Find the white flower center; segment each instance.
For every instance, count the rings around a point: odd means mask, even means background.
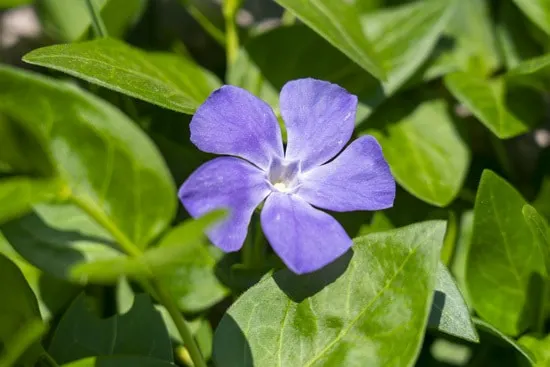
[[[295,161],[287,161],[277,158],[272,161],[267,173],[267,179],[271,185],[272,189],[282,193],[290,194],[296,192],[299,186],[299,177],[300,171],[299,162]]]
[[[291,188],[287,186],[287,184],[283,182],[277,182],[273,184],[273,187],[280,192],[286,193],[291,191]]]

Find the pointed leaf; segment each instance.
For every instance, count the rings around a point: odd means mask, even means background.
[[[538,26],[550,36],[550,3],[546,0],[514,0],[515,3],[531,20],[534,23]]]
[[[331,0],[276,0],[279,4],[292,12],[302,21],[322,36],[335,47],[341,51],[357,64],[377,78],[383,80],[386,78],[386,72],[382,64],[382,60],[378,54],[374,50],[374,43],[367,39],[363,32],[360,21],[358,9],[354,3],[344,2],[335,2]]]
[[[93,313],[89,307],[85,295],[81,294],[71,305],[59,322],[48,350],[52,357],[61,364],[92,356],[107,356],[121,354],[132,356],[153,357],[172,363],[172,350],[170,340],[160,314],[156,311],[147,295],[138,295],[128,313],[121,315],[115,315],[107,319],[101,319]]]
[[[545,273],[543,256],[522,214],[522,208],[526,203],[519,193],[504,180],[489,170],[484,170],[481,180],[474,209],[474,219],[472,239],[467,259],[466,280],[469,296],[474,308],[480,316],[504,333],[510,335],[517,335],[530,326],[534,319],[538,305],[530,301],[536,280]]]
[[[444,222],[431,221],[381,233],[375,233],[356,239],[353,250],[320,271],[306,276],[297,276],[286,270],[280,271],[266,278],[244,293],[230,308],[216,330],[214,344],[214,361],[221,365],[242,366],[318,366],[329,365],[362,366],[413,366],[421,345],[433,294],[438,257],[445,230]]]
[[[538,105],[541,101],[539,96],[524,90],[508,89],[504,80],[500,78],[488,80],[466,73],[454,73],[445,76],[445,85],[458,101],[465,105],[486,127],[498,137],[502,139],[510,138],[526,132],[539,121],[540,113],[536,113]]]
[[[376,136],[382,146],[384,154],[397,181],[401,186],[413,195],[431,204],[443,207],[450,203],[459,192],[468,169],[470,158],[468,149],[455,128],[444,101],[440,100],[429,101],[418,104],[397,99],[394,103],[389,103],[370,117],[369,123],[382,126],[376,130],[365,130]]]
[[[188,114],[192,114],[196,109],[220,83],[214,75],[203,69],[192,61],[172,54],[158,53],[149,53],[132,47],[120,41],[108,38],[85,42],[65,45],[56,45],[37,49],[24,56],[24,61],[33,64],[55,69],[96,84],[163,107]]]

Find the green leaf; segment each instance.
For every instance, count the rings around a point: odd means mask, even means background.
[[[76,264],[85,261],[93,262],[99,259],[112,258],[120,254],[108,233],[78,208],[69,204],[60,205],[44,204],[37,204],[32,213],[24,217],[4,224],[1,228],[3,234],[14,249],[33,265],[48,273],[61,278],[69,278],[71,268]]]
[[[537,280],[544,272],[544,260],[529,228],[522,215],[522,209],[526,203],[519,193],[508,183],[491,171],[485,169],[481,179],[474,210],[474,219],[472,239],[467,259],[466,278],[469,297],[473,306],[479,315],[504,333],[510,335],[518,335],[530,326],[535,316],[537,305],[530,301]]]
[[[146,357],[124,356],[111,356],[107,357],[91,357],[65,364],[61,367],[137,367],[135,366],[144,367],[176,367],[173,363],[153,358]]]
[[[535,361],[531,364],[536,367],[544,367],[550,365],[550,334],[541,339],[531,335],[525,335],[520,338],[518,342],[521,347],[529,352],[533,357],[531,358]]]
[[[478,119],[494,134],[501,139],[507,139],[525,133],[539,121],[540,113],[537,113],[537,103],[541,102],[539,96],[522,89],[510,89],[502,78],[487,80],[468,73],[454,73],[445,76],[445,85],[457,100],[468,108],[473,114]]]
[[[524,205],[522,209],[522,214],[534,237],[545,262],[546,275],[550,275],[550,230],[546,219],[539,214],[535,208],[530,205]]]
[[[302,366],[340,365],[347,366],[411,366],[415,361],[422,342],[434,289],[439,252],[445,230],[444,221],[430,221],[382,233],[375,233],[355,239],[353,250],[320,271],[300,277],[285,269],[266,278],[244,293],[229,309],[216,330],[214,341],[214,361],[221,365],[262,367],[275,365]]]
[[[507,79],[509,82],[532,87],[544,92],[549,90],[548,84],[550,81],[550,54],[545,55],[522,61],[509,71],[506,75]]]
[[[88,9],[84,1],[63,0],[38,0],[36,3],[37,12],[46,32],[54,38],[62,42],[71,42],[83,39],[90,27],[91,19]],[[122,37],[124,33],[139,17],[145,8],[146,0],[92,0],[101,11],[101,15],[104,21],[109,34],[115,37]]]
[[[97,98],[74,87],[34,74],[7,67],[0,67],[0,111],[33,128],[37,135],[44,135],[48,143],[48,148],[60,178],[66,186],[63,196],[77,198],[105,216],[137,245],[143,248],[167,227],[175,214],[176,204],[175,187],[169,172],[159,152],[149,139],[136,125],[117,109]],[[33,108],[26,108],[26,101],[32,101]]]
[[[133,305],[128,313],[121,315],[115,315],[106,319],[101,319],[94,314],[87,303],[85,295],[81,294],[71,305],[59,322],[48,350],[52,357],[61,364],[92,356],[107,356],[121,354],[129,356],[154,357],[165,361],[172,362],[172,350],[170,340],[164,324],[160,315],[155,309],[147,295],[137,295]]]
[[[196,109],[220,83],[214,75],[197,65],[192,61],[173,54],[159,53],[148,53],[130,46],[120,41],[106,38],[92,41],[65,45],[55,45],[34,50],[23,57],[25,62],[58,70],[101,86],[175,111],[192,114]]]
[[[532,365],[535,363],[533,359],[521,344],[519,344],[513,339],[505,335],[496,328],[490,324],[484,321],[474,317],[473,321],[480,331],[483,331],[491,335],[508,346],[514,349],[521,355],[523,359]]]
[[[550,35],[550,3],[546,0],[514,0],[515,4],[526,14],[529,19],[549,35]]]
[[[29,363],[33,363],[40,356],[42,349],[38,340],[37,340],[45,330],[42,323],[37,301],[32,291],[20,270],[13,262],[0,253],[0,284],[2,284],[2,300],[0,303],[0,361],[7,360],[19,359],[21,353],[26,352],[23,356],[24,360]],[[25,336],[27,333],[36,334],[31,332],[36,330],[40,331],[36,337],[31,340],[26,340]],[[5,349],[9,347],[15,348],[19,351],[16,355],[10,354],[15,351]],[[30,348],[20,348],[21,345],[25,345]]]
[[[289,10],[307,25],[318,33],[335,47],[344,53],[352,60],[375,77],[382,80],[386,79],[386,73],[380,57],[374,49],[374,43],[367,39],[363,32],[359,17],[358,9],[354,3],[345,2],[345,3],[328,0],[277,0],[277,3]]]
[[[418,104],[401,99],[388,104],[372,115],[367,125],[383,125],[374,130],[367,129],[364,133],[371,133],[379,140],[396,180],[402,187],[413,195],[431,204],[443,207],[449,204],[459,192],[468,169],[470,160],[470,155],[467,147],[456,130],[449,115],[446,103],[442,100],[432,100]]]
[[[24,323],[6,342],[3,349],[0,350],[0,366],[19,366],[18,361],[22,361],[26,365],[30,366],[33,365],[42,353],[42,349],[40,345],[40,338],[47,332],[47,326],[39,319],[34,319]]]
[[[0,0],[0,9],[5,9],[13,7],[21,6],[29,4],[33,2],[33,0]]]
[[[453,261],[451,267],[451,272],[454,277],[463,297],[468,305],[471,305],[467,291],[468,291],[466,284],[466,275],[467,256],[471,242],[473,227],[473,220],[474,216],[472,210],[468,210],[462,214],[460,221],[459,233],[453,257]]]
[[[387,80],[383,82],[385,94],[391,95],[404,84],[427,59],[455,10],[457,1],[453,0],[424,0],[367,14],[361,17],[361,23],[366,36],[371,40],[375,51],[380,57],[387,73]]]
[[[451,335],[473,342],[479,342],[479,337],[470,316],[469,310],[456,283],[445,266],[440,262],[437,270],[435,292],[430,315],[428,322],[428,326],[436,329],[447,334]]]

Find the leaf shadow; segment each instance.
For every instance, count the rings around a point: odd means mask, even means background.
[[[543,98],[535,89],[524,86],[507,84],[505,91],[504,101],[509,111],[516,119],[525,123],[529,128],[533,128],[543,121],[545,115],[544,102]]]
[[[229,313],[226,313],[216,330],[214,338],[213,349],[213,355],[214,365],[221,367],[228,366],[228,361],[240,361],[239,366],[246,367],[255,367],[250,345],[243,331],[239,325]]]
[[[521,331],[528,329],[535,330],[539,327],[538,322],[539,324],[538,316],[542,313],[546,316],[546,309],[547,301],[544,297],[548,294],[544,291],[546,281],[542,275],[537,272],[532,272],[529,276],[527,284],[527,292],[524,305],[517,323],[517,329]],[[545,321],[548,317],[543,317]]]
[[[446,301],[446,294],[438,290],[435,290],[431,307],[430,312],[428,318],[428,326],[433,328],[437,328],[441,322],[443,311]]]
[[[332,283],[336,280],[346,271],[353,256],[353,249],[350,248],[348,251],[333,262],[319,270],[308,274],[300,275],[295,274],[287,269],[277,272],[273,275],[273,279],[281,290],[291,299],[295,302],[300,303],[305,299],[312,296],[321,291],[328,285]]]

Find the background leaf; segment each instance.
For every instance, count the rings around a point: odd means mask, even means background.
[[[335,363],[351,366],[394,366],[411,365],[416,358],[422,340],[434,287],[438,255],[444,233],[444,222],[421,223],[383,233],[376,233],[356,239],[353,250],[319,272],[299,277],[285,270],[266,278],[246,292],[232,305],[216,330],[214,344],[214,359],[217,364],[247,366],[297,365],[306,366],[329,365]],[[399,356],[394,353],[395,347],[400,349]]]
[[[545,0],[514,0],[515,3],[532,21],[549,35],[550,35],[550,3]]]
[[[167,367],[176,366],[172,363],[157,359],[145,357],[125,356],[112,356],[108,357],[92,357],[83,359],[62,365],[65,367],[132,367],[136,366],[145,367]]]
[[[190,114],[203,102],[214,89],[221,86],[219,80],[213,75],[190,60],[174,54],[162,53],[148,53],[116,40],[109,38],[67,45],[55,45],[35,50],[23,57],[24,61],[33,64],[55,69],[96,84],[160,106],[180,112]]]
[[[72,304],[58,324],[48,350],[54,359],[61,364],[92,356],[102,356],[119,355],[150,357],[172,362],[172,350],[167,331],[160,315],[155,309],[147,295],[137,295],[132,308],[125,315],[115,315],[107,319],[101,319],[95,315],[87,303],[85,295],[81,294]]]
[[[485,170],[482,175],[474,211],[474,219],[472,239],[467,260],[466,279],[469,295],[474,308],[481,317],[507,335],[517,335],[530,326],[533,321],[537,305],[530,301],[533,292],[539,292],[536,288],[537,281],[544,272],[543,258],[530,230],[523,218],[522,211],[525,201],[517,191],[505,181],[489,170]]]

